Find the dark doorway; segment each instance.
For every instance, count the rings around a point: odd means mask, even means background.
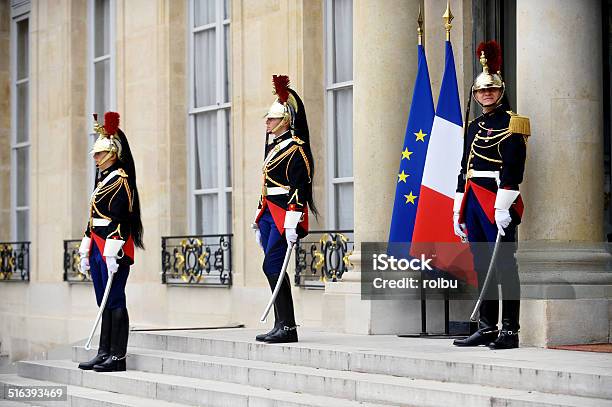
[[[473,0],[472,5],[473,26],[472,41],[473,46],[472,55],[476,58],[475,53],[479,43],[483,41],[496,40],[500,45],[502,49],[502,77],[506,85],[506,94],[513,109],[516,107],[516,30],[516,4],[515,0]],[[473,77],[476,77],[482,70],[480,63],[475,58]],[[482,113],[480,106],[475,103],[473,104],[475,118]]]

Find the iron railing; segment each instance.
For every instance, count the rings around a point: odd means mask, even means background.
[[[348,257],[353,253],[354,247],[353,230],[324,230],[322,231],[312,231],[302,240],[297,242],[295,261],[295,286],[318,289],[324,288],[326,281],[337,281],[342,278],[343,274],[353,268]]]
[[[80,256],[78,252],[81,240],[64,240],[64,273],[63,280],[72,283],[91,283],[91,278],[89,273],[83,275],[80,271]]]
[[[30,246],[31,242],[27,241],[21,242],[0,242],[0,281],[30,281],[30,264],[29,260]]]
[[[170,236],[162,238],[162,283],[173,285],[208,286],[230,287],[232,283],[232,234],[216,234],[210,235]]]

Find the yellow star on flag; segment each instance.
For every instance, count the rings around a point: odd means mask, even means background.
[[[399,175],[398,173],[398,184],[399,182],[403,182],[405,183],[407,178],[409,175],[404,172],[404,170],[402,170],[402,171]]]
[[[423,141],[424,143],[424,137],[428,134],[423,133],[421,128],[418,133],[414,133],[416,137],[416,141]]]
[[[413,196],[412,191],[410,191],[409,195],[404,195],[404,196],[406,199],[406,204],[410,203],[415,204],[415,199],[418,197],[414,195]]]
[[[402,159],[406,158],[406,159],[410,160],[410,155],[414,153],[412,152],[410,152],[407,147],[406,147],[404,151],[402,151]]]

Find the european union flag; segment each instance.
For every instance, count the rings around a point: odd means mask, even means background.
[[[418,45],[418,68],[403,147],[398,153],[400,163],[396,181],[397,185],[389,237],[389,242],[411,242],[415,223],[423,173],[429,140],[435,114],[429,74],[423,45]]]

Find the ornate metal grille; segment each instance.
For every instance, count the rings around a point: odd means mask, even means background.
[[[91,283],[91,279],[89,273],[83,275],[80,271],[80,257],[78,251],[81,240],[64,240],[64,273],[63,280],[73,283],[79,283],[83,282],[87,283]]]
[[[0,281],[30,281],[29,258],[29,254],[30,242],[0,242]]]
[[[298,242],[296,250],[295,285],[300,287],[309,288],[324,288],[325,281],[337,281],[342,278],[343,274],[351,269],[352,265],[349,260],[349,256],[353,253],[354,247],[353,230],[328,230],[326,231],[313,231],[304,239]]]
[[[202,235],[162,237],[162,284],[180,285],[217,286],[229,287],[232,283],[232,234],[219,234],[215,235]]]

